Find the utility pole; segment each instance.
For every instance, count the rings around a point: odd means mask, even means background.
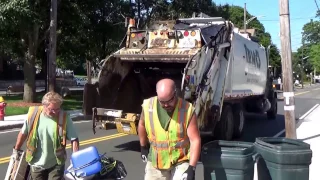
[[[91,69],[91,63],[88,59],[86,62],[87,72],[87,76],[88,82],[87,80],[88,84],[92,84]]]
[[[246,17],[246,11],[247,13],[246,7],[246,3],[244,3],[244,33],[246,33],[246,20],[247,22]]]
[[[302,90],[304,87],[304,75],[305,77],[304,73],[305,75],[304,70],[304,40],[302,40],[302,53],[301,68],[301,78]]]
[[[49,81],[48,83],[49,91],[55,92],[56,78],[56,37],[57,19],[57,0],[51,0],[50,19],[50,29],[49,48],[49,60],[48,65]]]
[[[289,0],[279,0],[280,14],[280,28],[281,50],[282,67],[283,85],[283,94],[285,102],[284,108],[285,114],[285,122],[286,138],[297,139],[296,133],[295,110],[294,112],[295,104],[294,99],[292,71],[292,55],[290,29],[290,25],[289,4]]]
[[[313,81],[314,84],[316,84],[316,78],[315,80],[316,76],[316,67],[314,67]]]

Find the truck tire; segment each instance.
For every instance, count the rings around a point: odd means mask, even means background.
[[[267,111],[267,118],[270,119],[276,119],[277,113],[277,100],[276,96],[273,96],[271,103],[271,107],[269,111]]]
[[[215,129],[215,136],[220,140],[232,140],[234,131],[234,118],[232,108],[230,105],[224,105],[220,118],[220,120],[217,125]]]
[[[242,104],[237,104],[233,105],[233,110],[234,126],[234,130],[233,135],[234,133],[234,138],[242,137],[241,136],[242,134],[244,129],[245,123],[245,119],[244,112]]]

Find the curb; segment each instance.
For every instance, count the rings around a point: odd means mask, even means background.
[[[0,130],[5,130],[18,128],[22,128],[23,124],[24,123],[19,123],[21,124],[12,124],[4,126],[0,126]]]

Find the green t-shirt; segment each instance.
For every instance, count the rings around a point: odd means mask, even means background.
[[[168,129],[171,117],[170,117],[165,109],[161,107],[160,103],[157,100],[157,107],[158,117],[161,125],[164,130],[167,130]]]
[[[43,115],[43,112],[40,116],[37,132],[38,134],[37,148],[33,158],[31,162],[30,161],[30,165],[40,167],[45,169],[49,169],[57,164],[56,158],[54,152],[54,148],[53,144],[54,136],[56,129],[56,121],[50,118]],[[69,141],[78,138],[78,136],[76,132],[72,121],[70,118],[69,113],[67,116],[67,122],[66,126],[67,138]],[[27,125],[27,120],[26,120],[21,130],[22,135],[23,134],[28,134]]]

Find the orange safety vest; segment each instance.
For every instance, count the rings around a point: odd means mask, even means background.
[[[28,129],[28,138],[26,146],[27,146],[26,155],[26,160],[27,162],[31,162],[32,160],[37,147],[37,142],[38,138],[37,133],[38,122],[40,118],[40,116],[43,110],[43,106],[33,106],[29,108],[28,115],[27,127]],[[66,153],[65,149],[66,145],[66,125],[67,113],[63,111],[61,111],[58,118],[57,122],[57,126],[52,128],[56,128],[56,132],[54,136],[54,146],[55,154],[57,161],[59,165],[64,163],[66,159]]]
[[[193,108],[192,104],[180,98],[178,99],[178,103],[170,120],[169,127],[167,131],[163,129],[161,125],[158,117],[157,106],[157,97],[152,97],[152,98],[144,100],[143,107],[144,118],[145,122],[145,126],[148,138],[150,143],[151,149],[151,161],[154,168],[161,169],[169,169],[175,164],[180,162],[189,160],[190,152],[190,144],[189,139],[187,135],[187,129],[188,125],[193,113]]]

